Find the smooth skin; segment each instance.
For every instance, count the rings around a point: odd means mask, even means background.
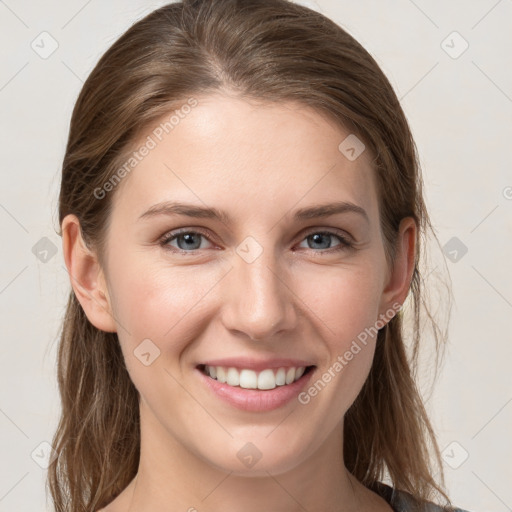
[[[248,356],[258,359],[277,357],[304,358],[316,366],[313,382],[331,367],[364,329],[374,325],[395,303],[402,304],[407,296],[414,266],[416,224],[412,218],[405,218],[400,226],[394,267],[387,267],[378,209],[376,182],[368,149],[352,162],[337,147],[350,134],[311,108],[297,103],[257,103],[225,92],[198,98],[198,105],[168,133],[113,191],[113,207],[102,268],[97,254],[83,243],[77,218],[70,214],[62,222],[64,256],[74,290],[90,322],[99,329],[117,333],[131,379],[140,393],[141,457],[137,476],[103,512],[245,511],[320,512],[392,511],[385,501],[358,482],[343,466],[343,417],[361,389],[372,364],[376,337],[369,337],[367,344],[306,406],[294,400],[275,410],[255,413],[240,410],[220,400],[204,384],[195,366],[211,358]],[[149,208],[170,200],[226,211],[230,221],[163,214],[140,217]],[[368,218],[352,211],[326,217],[296,220],[292,217],[297,209],[343,200],[364,208]],[[146,367],[133,352],[147,338],[160,350],[160,355]],[[262,249],[262,254],[249,264],[236,250],[250,236]],[[236,455],[249,441],[261,452],[261,459],[249,469]],[[162,236],[179,229],[200,234],[161,241]],[[135,151],[153,131],[149,129],[134,147]],[[353,247],[344,246],[337,233],[352,241]],[[310,236],[327,231],[331,234]]]

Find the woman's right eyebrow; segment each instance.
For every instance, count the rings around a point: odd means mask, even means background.
[[[152,206],[139,216],[139,220],[153,217],[163,215],[171,216],[176,215],[180,215],[198,218],[210,218],[215,219],[227,224],[231,222],[231,217],[225,212],[212,207],[202,206],[192,204],[174,201],[165,201]]]

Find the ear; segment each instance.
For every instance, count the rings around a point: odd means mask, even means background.
[[[105,278],[96,254],[87,247],[82,237],[79,220],[75,215],[69,214],[62,220],[63,255],[73,290],[85,313],[90,322],[98,329],[108,332],[117,332],[116,324],[113,316]]]
[[[414,269],[416,250],[416,236],[417,228],[416,223],[412,217],[406,217],[401,221],[396,242],[396,250],[395,259],[393,267],[388,273],[387,281],[381,297],[380,311],[381,319],[390,308],[397,311],[396,304],[403,305],[409,291],[411,281]],[[387,321],[390,320],[388,313]]]

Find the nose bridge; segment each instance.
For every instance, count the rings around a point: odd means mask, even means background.
[[[226,327],[244,332],[253,339],[261,339],[270,337],[275,332],[290,327],[294,317],[291,292],[284,281],[284,276],[274,251],[270,248],[264,247],[251,237],[247,237],[236,249],[230,280],[229,298],[225,304],[225,321]]]

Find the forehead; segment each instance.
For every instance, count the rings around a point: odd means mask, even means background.
[[[349,159],[344,152],[346,138],[354,136],[330,119],[307,106],[296,102],[268,103],[240,98],[223,94],[195,98],[195,106],[170,112],[147,129],[131,149],[138,152],[145,144],[149,149],[117,187],[114,199],[117,205],[138,210],[164,200],[177,199],[212,206],[220,204],[234,208],[251,208],[255,211],[281,206],[286,209],[322,202],[349,200],[362,206],[372,217],[376,212],[377,200],[370,151],[365,149],[357,159]]]

